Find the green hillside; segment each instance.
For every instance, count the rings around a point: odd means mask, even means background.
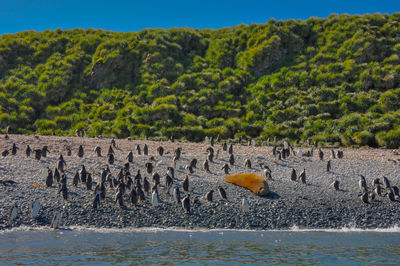
[[[348,146],[355,145],[384,146],[396,149],[400,144],[400,12],[390,15],[379,14],[358,16],[332,15],[325,19],[311,18],[305,21],[295,20],[279,21],[271,20],[264,24],[241,25],[217,30],[197,30],[185,28],[154,29],[125,33],[89,29],[59,30],[39,32],[32,31],[0,35],[0,128],[9,126],[13,133],[72,135],[76,129],[84,128],[89,136],[99,135],[121,137],[173,137],[196,141],[219,134],[224,138],[256,138],[260,140],[277,137],[304,141],[309,138],[323,142]]]

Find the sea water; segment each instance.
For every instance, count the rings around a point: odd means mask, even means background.
[[[364,230],[353,228],[318,230],[308,230],[293,228],[289,230],[263,231],[233,230],[194,230],[149,228],[141,229],[130,228],[124,229],[102,229],[75,227],[58,230],[50,230],[46,228],[31,228],[22,227],[0,232],[0,264],[32,264],[36,265],[53,264],[115,264],[119,265],[138,264],[184,264],[188,265],[211,264],[239,265],[246,264],[343,264],[400,264],[400,227],[386,229]]]

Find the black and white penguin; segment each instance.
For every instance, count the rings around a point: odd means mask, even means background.
[[[127,159],[129,163],[133,163],[133,152],[131,151],[130,150],[127,156],[126,155],[126,159]]]
[[[86,186],[87,190],[92,190],[92,177],[90,173],[87,174]]]
[[[30,157],[32,150],[30,146],[28,145],[27,144],[25,152],[27,157]]]
[[[152,163],[148,161],[148,162],[145,163],[146,172],[149,174],[152,174],[154,167]]]
[[[244,165],[245,168],[251,168],[251,163],[250,159],[246,159]]]
[[[9,209],[8,218],[8,222],[11,224],[17,219],[19,211],[17,205],[15,204]]]
[[[55,213],[54,213],[50,227],[51,228],[56,229],[60,227],[62,218],[63,215],[61,211],[55,211]]]
[[[79,172],[80,178],[81,183],[86,183],[87,175],[88,174],[84,165],[82,163],[81,168]]]
[[[93,201],[92,208],[95,210],[99,209],[97,208],[100,207],[100,194],[97,194],[96,192],[95,197]]]
[[[249,203],[246,197],[244,195],[241,202],[242,211],[245,213],[247,213],[251,210],[250,209]]]
[[[330,185],[337,191],[339,190],[339,182],[340,181],[336,180]]]
[[[209,168],[209,163],[207,159],[206,159],[203,164],[203,168],[206,173],[211,173],[210,169]]]
[[[188,194],[187,196],[182,199],[182,206],[186,213],[190,213],[190,195]]]
[[[226,191],[220,186],[218,186],[218,190],[219,194],[223,200],[227,200],[227,198]]]
[[[193,168],[197,168],[197,160],[198,159],[194,158],[190,161],[190,166]]]
[[[32,203],[31,206],[31,217],[32,219],[36,219],[38,217],[40,209],[40,201],[39,199],[35,199]]]
[[[77,187],[79,183],[80,179],[80,176],[78,171],[77,171],[74,176],[73,178],[73,182],[72,183],[74,187]]]
[[[155,189],[152,193],[152,204],[155,208],[156,207],[159,205],[159,197],[157,189]]]
[[[46,179],[46,185],[47,187],[51,187],[53,183],[53,174],[51,169],[47,168],[47,173],[48,171]]]
[[[208,202],[212,202],[213,200],[213,196],[214,190],[211,190],[207,192],[206,195],[206,199]]]
[[[15,143],[14,142],[12,146],[11,153],[12,155],[16,155],[18,149],[19,149]]]
[[[326,167],[328,173],[329,171],[330,173],[331,167],[331,161],[329,160],[328,159]]]
[[[235,162],[234,155],[232,154],[230,154],[229,161],[230,165],[232,165],[233,166]]]
[[[82,158],[84,155],[84,149],[82,145],[80,145],[78,149],[78,157]]]
[[[96,146],[94,150],[94,151],[97,155],[97,157],[102,157],[101,152],[101,147],[100,146]]]
[[[160,175],[156,172],[154,172],[152,176],[153,185],[154,184],[159,185],[160,183]]]
[[[167,194],[169,194],[170,189],[173,183],[173,179],[168,175],[166,175],[166,183],[165,183],[167,190]]]
[[[40,160],[42,155],[42,150],[40,149],[35,149],[34,151],[35,155],[35,159],[38,160]]]
[[[150,189],[150,184],[146,176],[145,176],[143,180],[143,187],[145,192],[148,193],[149,193]]]
[[[304,167],[303,170],[300,174],[299,177],[299,179],[302,184],[306,184],[306,175]]]
[[[189,179],[187,174],[186,176],[182,183],[183,190],[187,192],[189,191]]]
[[[292,181],[296,181],[297,180],[297,176],[296,171],[294,168],[292,168],[291,173],[291,179]]]
[[[160,145],[157,149],[157,151],[159,155],[159,156],[163,156],[164,152],[164,148],[161,146]]]
[[[148,148],[147,144],[144,144],[143,150],[143,154],[147,156],[148,154]]]
[[[51,153],[50,152],[48,148],[49,147],[45,145],[45,146],[42,147],[42,154],[41,152],[42,157],[46,158],[47,157],[47,153]]]
[[[359,186],[360,189],[362,193],[366,191],[367,191],[367,186],[365,178],[363,175],[360,175]]]
[[[136,205],[138,201],[138,198],[137,193],[135,188],[132,188],[129,194],[129,198],[132,204]]]
[[[113,165],[115,160],[114,155],[113,153],[108,153],[107,157],[108,155],[108,163],[111,165]]]
[[[222,170],[224,170],[224,172],[227,176],[229,173],[230,167],[229,166],[226,162],[221,169]]]
[[[136,150],[138,155],[141,155],[141,149],[139,144],[136,144],[135,147]]]
[[[123,193],[120,191],[118,191],[115,196],[115,202],[119,202],[118,203],[120,207],[124,207],[123,197]]]

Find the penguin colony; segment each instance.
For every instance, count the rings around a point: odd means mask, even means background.
[[[7,221],[10,226],[16,225],[18,220],[30,219],[48,221],[51,228],[58,228],[66,218],[65,214],[70,197],[79,197],[80,192],[90,196],[90,201],[81,203],[85,206],[90,206],[91,212],[106,211],[106,203],[113,202],[114,207],[122,210],[136,208],[152,208],[156,211],[165,205],[172,204],[176,205],[176,212],[190,216],[196,208],[203,204],[211,204],[217,202],[222,206],[226,204],[236,205],[242,213],[251,214],[252,202],[245,195],[242,188],[234,187],[229,188],[242,192],[239,201],[233,202],[226,190],[228,184],[216,185],[212,190],[202,191],[192,184],[191,180],[199,179],[197,173],[212,175],[220,179],[226,175],[247,172],[258,173],[271,183],[275,179],[286,178],[303,186],[312,185],[312,177],[308,177],[306,168],[289,168],[287,177],[275,176],[271,168],[276,167],[286,167],[285,162],[289,159],[323,161],[318,167],[325,168],[327,172],[335,171],[334,162],[344,158],[343,151],[330,149],[312,148],[295,150],[290,143],[285,140],[281,146],[273,146],[271,155],[273,159],[269,161],[253,161],[249,158],[239,161],[235,159],[234,145],[219,140],[216,144],[213,138],[206,140],[207,145],[203,151],[203,157],[186,156],[186,151],[176,143],[174,150],[167,149],[161,144],[135,144],[133,152],[117,145],[118,140],[112,139],[106,147],[100,145],[90,149],[85,146],[84,141],[76,147],[65,146],[56,156],[46,144],[39,148],[32,143],[24,144],[12,143],[11,148],[3,150],[2,157],[15,156],[23,151],[25,157],[43,164],[42,181],[39,185],[55,193],[59,201],[63,203],[63,208],[54,208],[53,217],[43,217],[40,197],[36,198],[29,207],[29,213],[25,213],[16,203],[10,206]],[[358,185],[360,191],[357,196],[362,204],[368,204],[392,202],[399,202],[399,188],[385,176],[376,177],[369,186],[365,177],[360,174]],[[87,167],[84,163],[77,165],[71,165],[71,161],[78,161],[85,158],[89,153],[104,165],[97,169]],[[327,188],[339,193],[347,188],[342,187],[339,180],[335,181]],[[0,182],[2,186],[19,186],[14,181],[3,178]],[[50,153],[57,158],[50,164],[45,160]],[[146,158],[145,164],[137,163],[138,157]],[[232,172],[233,166],[240,166],[241,172]],[[249,146],[256,147],[255,141],[250,141]]]

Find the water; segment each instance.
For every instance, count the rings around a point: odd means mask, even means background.
[[[217,230],[141,229],[91,229],[76,227],[66,230],[57,230],[21,228],[0,232],[0,264],[33,264],[37,265],[50,264],[114,264],[123,265],[139,263],[150,264],[227,264],[231,265],[256,264],[366,264],[400,263],[400,227],[386,229],[365,231],[352,228],[347,228],[339,230],[300,230],[296,227],[291,230],[273,231]]]

